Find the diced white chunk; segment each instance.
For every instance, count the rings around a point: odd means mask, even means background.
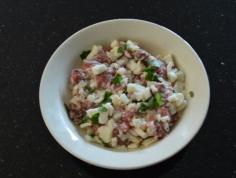
[[[89,53],[86,59],[91,59],[96,55],[97,55],[100,50],[102,50],[102,46],[98,45],[94,45],[92,48],[91,52]]]
[[[147,137],[147,135],[143,130],[139,128],[136,128],[134,129],[135,131],[140,137],[145,138]]]
[[[138,75],[142,73],[145,67],[140,60],[139,62],[138,60],[137,64],[134,60],[130,60],[130,61],[127,65],[127,66],[134,74]]]
[[[158,121],[165,123],[163,122],[169,122],[170,121],[170,117],[168,116],[164,116],[162,117],[158,117]]]
[[[84,135],[85,140],[90,141],[94,140],[93,139],[91,136],[86,134],[85,137]]]
[[[166,55],[163,59],[165,62],[166,60],[166,64],[167,63],[171,62],[174,63],[173,58],[171,54]]]
[[[171,70],[172,71],[167,72],[167,76],[170,81],[171,82],[175,82],[177,80],[177,76],[175,71]]]
[[[128,93],[132,93],[137,101],[142,101],[140,100],[144,101],[151,97],[151,95],[150,88],[147,87],[146,89],[144,86],[137,84],[133,83],[129,83],[127,86],[127,89]]]
[[[125,43],[127,44],[127,49],[129,49],[133,51],[140,49],[139,46],[138,46],[133,42],[129,40]]]
[[[128,71],[123,67],[119,68],[116,72],[118,74],[123,75]]]
[[[111,145],[112,147],[116,147],[117,145],[118,139],[116,137],[112,137],[114,138],[111,138]]]
[[[99,113],[99,108],[94,108],[92,109],[88,109],[86,112],[88,116],[88,117],[92,117],[94,114]]]
[[[107,66],[104,64],[98,64],[94,66],[93,65],[92,70],[93,74],[96,75],[100,74],[107,70]]]
[[[92,125],[91,122],[88,122],[80,124],[80,128],[84,128],[88,127]]]
[[[138,118],[137,119],[133,119],[131,123],[132,125],[133,126],[137,128],[145,127],[144,126],[148,123],[144,120],[146,119]]]
[[[174,93],[166,99],[168,99],[168,101],[169,101],[175,105],[177,111],[179,111],[183,109],[185,106],[186,108],[187,102],[184,97],[183,93]]]
[[[129,101],[128,97],[124,94],[119,94],[121,95],[115,94],[111,96],[112,103],[116,106],[126,105],[130,102]]]
[[[157,140],[157,138],[153,137],[150,138],[146,139],[142,142],[142,144],[145,148],[146,147],[156,142]]]
[[[107,125],[99,127],[98,129],[98,133],[99,137],[103,140],[104,143],[108,143],[111,142],[113,127],[114,122],[111,118],[111,120],[109,120]]]
[[[107,103],[102,106],[105,107],[107,110],[109,116],[113,116],[112,115],[114,111],[114,109],[112,105],[110,104],[112,103]]]
[[[110,46],[112,47],[110,48],[119,47],[119,41],[118,40],[114,40],[112,41]]]
[[[138,144],[136,143],[132,143],[127,146],[129,150],[130,149],[134,149],[138,148]]]
[[[108,120],[108,112],[100,112],[99,115],[98,122],[101,124],[106,124]]]

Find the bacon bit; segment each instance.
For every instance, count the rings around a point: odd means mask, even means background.
[[[165,92],[165,98],[167,98],[173,94],[173,91],[172,90],[168,90],[168,88]]]
[[[111,47],[107,46],[108,47],[103,47],[103,51],[108,52],[112,49]]]
[[[111,74],[107,72],[103,72],[103,73],[98,75],[95,77],[96,81],[98,87],[101,88],[106,89],[104,88],[109,88],[111,83],[112,77],[112,75]]]
[[[166,80],[167,78],[167,69],[165,65],[161,65],[161,67],[156,69],[156,71],[158,74],[159,75],[164,79]]]
[[[131,110],[123,112],[122,117],[122,121],[126,121],[129,122],[134,116],[136,112],[136,109],[131,109]]]
[[[119,135],[119,131],[116,127],[114,130],[113,128],[112,135],[113,137],[117,137],[115,136]]]
[[[112,62],[111,58],[110,58],[104,53],[100,53],[96,55],[96,59],[98,62],[105,63],[111,63]]]
[[[146,125],[148,126],[146,127],[155,127],[155,122],[154,121],[156,120],[151,120],[149,121],[148,121]]]
[[[177,112],[176,114],[172,115],[171,118],[170,122],[170,126],[172,126],[178,121],[180,116],[179,115]]]
[[[114,85],[114,88],[113,88],[115,92],[123,91],[125,87],[124,85]]]
[[[151,122],[156,120],[156,114],[148,114],[147,117],[147,119]]]
[[[163,84],[162,83],[158,83],[154,86],[159,90],[157,91],[164,92],[164,88],[165,89]]]
[[[71,120],[75,122],[77,124],[79,124],[81,120],[82,117],[84,116],[85,112],[83,112],[76,110],[70,110],[69,112],[69,116]]]
[[[125,121],[123,122],[121,122],[118,126],[121,131],[125,133],[132,127],[130,126],[129,122]]]
[[[134,52],[133,51],[133,56],[138,59],[143,60],[145,60],[146,61],[150,55],[145,51],[143,50],[138,50]]]
[[[78,83],[83,79],[85,78],[85,71],[81,69],[73,69],[71,73],[70,81],[72,85],[74,85]]]
[[[91,108],[95,106],[96,104],[92,102],[90,102],[87,100],[84,101],[80,103],[81,105],[81,110],[87,111],[86,110]]]
[[[81,68],[86,70],[87,69],[88,69],[98,64],[99,64],[101,63],[95,60],[85,60],[82,65]]]
[[[156,135],[158,139],[159,139],[163,138],[166,134],[166,132],[162,125],[163,124],[157,123],[156,126]]]
[[[167,108],[164,106],[162,107],[158,110],[159,114],[161,114],[161,116],[170,116],[170,114],[168,108]]]
[[[92,125],[92,132],[96,134],[94,135],[98,135],[97,131],[100,126],[98,125]]]
[[[125,57],[126,57],[130,59],[130,58],[134,58],[133,57],[129,51],[127,50],[126,49],[124,53]]]

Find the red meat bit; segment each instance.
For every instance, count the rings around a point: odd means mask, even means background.
[[[156,120],[156,114],[149,114],[148,116],[147,114],[147,119],[151,122]]]
[[[103,49],[105,52],[109,52],[112,48],[108,46],[107,47],[103,47]]]
[[[112,62],[111,58],[110,58],[104,53],[98,53],[100,54],[96,55],[96,57],[95,57],[98,62],[103,63],[111,63]]]
[[[104,88],[109,88],[110,84],[111,84],[112,76],[111,74],[107,72],[103,72],[103,73],[96,76],[96,82],[98,87],[101,88],[106,89]]]
[[[119,135],[119,131],[116,127],[115,129],[113,129],[112,133],[113,137],[117,137],[115,136]]]
[[[133,56],[138,59],[143,60],[147,60],[150,55],[145,51],[143,50],[138,50],[134,52],[133,51]]]
[[[134,116],[136,112],[136,109],[131,109],[131,110],[123,112],[122,117],[122,121],[128,121],[129,122]]]
[[[124,121],[122,122],[118,125],[118,126],[121,131],[125,133],[126,132],[131,128],[131,127],[128,121]]]
[[[124,53],[125,57],[130,58],[128,59],[133,58],[132,53],[131,55],[131,51],[130,53],[127,49]]]
[[[159,139],[163,138],[166,134],[166,132],[162,125],[163,124],[157,123],[156,126],[156,135],[158,139]]]
[[[85,114],[84,110],[83,112],[76,110],[70,110],[69,112],[69,116],[71,120],[75,122],[77,124],[79,124],[81,120],[81,119],[84,115]]]
[[[94,60],[85,60],[82,65],[81,68],[86,70],[87,69],[88,69],[98,64],[100,64],[98,61]]]
[[[161,76],[162,78],[167,79],[167,70],[165,65],[161,65],[161,67],[156,69],[157,74]]]
[[[158,111],[161,116],[170,116],[170,114],[168,108],[164,107],[161,107]]]
[[[85,72],[81,69],[73,69],[71,73],[71,76],[70,81],[72,85],[74,85],[78,83],[85,78]]]

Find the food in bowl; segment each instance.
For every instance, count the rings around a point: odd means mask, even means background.
[[[120,150],[132,150],[142,147],[146,147],[165,137],[172,129],[179,119],[181,112],[187,105],[187,100],[184,94],[185,87],[184,80],[184,73],[178,68],[170,54],[164,57],[158,56],[155,57],[148,52],[138,46],[138,44],[130,40],[124,41],[115,40],[111,42],[110,47],[104,47],[100,45],[94,45],[91,50],[85,51],[80,55],[82,62],[81,66],[72,70],[70,78],[71,98],[68,104],[68,110],[69,116],[74,123],[79,126],[86,140],[108,147]]]

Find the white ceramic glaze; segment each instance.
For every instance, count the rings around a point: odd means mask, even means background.
[[[40,106],[43,118],[50,132],[59,144],[66,150],[76,157],[88,163],[101,167],[113,169],[134,169],[148,166],[162,161],[174,155],[190,142],[199,130],[205,118],[208,109],[210,97],[209,83],[206,71],[199,57],[190,45],[178,35],[164,27],[147,21],[132,19],[118,19],[114,20],[110,20],[94,24],[77,32],[60,45],[51,57],[43,73],[40,85],[39,97],[40,101]],[[179,66],[186,73],[186,86],[188,91],[194,91],[194,98],[189,100],[189,104],[184,112],[180,121],[170,134],[158,143],[144,149],[128,152],[118,152],[102,148],[87,142],[83,139],[78,131],[68,117],[64,106],[64,102],[67,98],[69,77],[72,69],[80,64],[79,59],[79,55],[82,51],[90,48],[94,44],[107,44],[114,39],[130,39],[138,42],[140,46],[153,54],[159,54],[163,55],[169,53],[173,54]]]

